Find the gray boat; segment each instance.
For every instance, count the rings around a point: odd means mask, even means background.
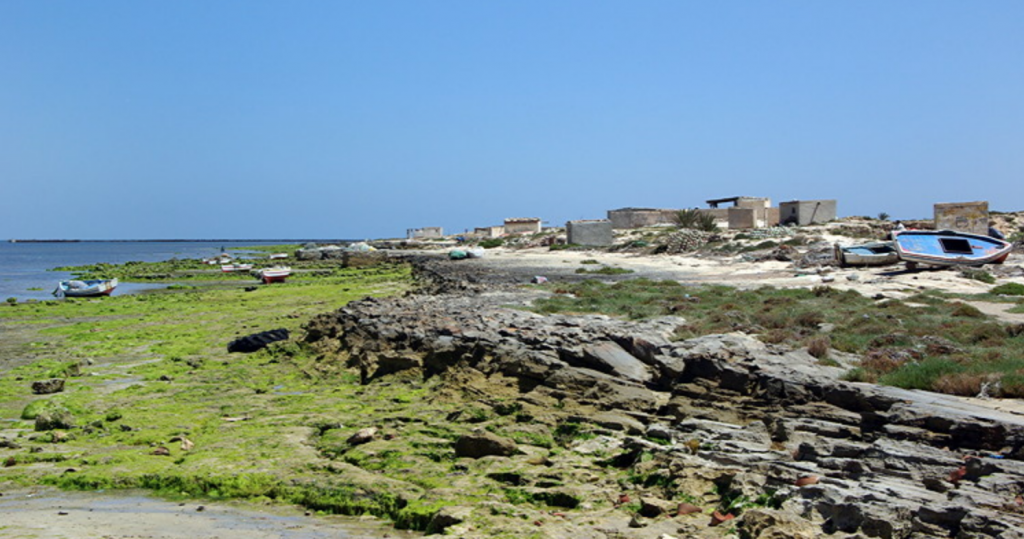
[[[845,247],[838,244],[834,245],[835,258],[839,266],[843,267],[858,266],[881,266],[895,264],[900,260],[893,241],[880,241]]]

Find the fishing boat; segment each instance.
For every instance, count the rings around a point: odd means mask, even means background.
[[[940,266],[978,266],[990,263],[1000,263],[1004,261],[1013,247],[1009,242],[987,236],[948,230],[938,231],[908,230],[895,233],[893,242],[898,256],[911,270],[921,264]]]
[[[837,263],[842,267],[855,266],[879,266],[897,263],[899,259],[893,241],[883,241],[843,247],[838,244],[834,244],[834,255]]]
[[[275,267],[271,268],[264,268],[254,272],[259,280],[261,280],[264,284],[268,284],[276,282],[284,282],[291,272],[291,268],[287,267]]]
[[[54,296],[77,297],[85,297],[108,296],[112,293],[118,284],[117,278],[106,280],[99,279],[93,280],[69,280],[59,282],[57,288],[53,293]]]
[[[230,272],[245,271],[251,271],[253,267],[251,264],[227,264],[221,266],[221,270],[226,273]]]
[[[276,253],[269,255],[269,257],[268,258],[273,260],[280,259],[287,259],[289,254],[285,253]]]

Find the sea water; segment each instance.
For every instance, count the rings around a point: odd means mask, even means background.
[[[223,250],[239,247],[282,244],[286,242],[278,241],[226,241],[222,242],[200,241],[95,241],[67,242],[0,242],[0,302],[15,296],[19,301],[53,299],[52,293],[58,282],[71,278],[70,272],[52,271],[55,267],[76,266],[103,263],[119,264],[131,261],[154,262],[177,259],[216,257]],[[118,295],[146,289],[163,288],[166,284],[121,282],[113,294]],[[245,258],[246,251],[230,250],[229,255]]]

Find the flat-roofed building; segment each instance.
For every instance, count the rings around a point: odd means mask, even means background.
[[[540,218],[508,218],[504,220],[504,234],[526,234],[539,233],[542,228],[542,222]]]
[[[779,204],[780,224],[786,224],[805,225],[826,223],[837,218],[837,201],[833,199],[825,200],[808,200],[784,202]]]

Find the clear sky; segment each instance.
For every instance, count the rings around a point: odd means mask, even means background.
[[[607,210],[623,207],[704,207],[704,200],[738,195],[770,197],[774,203],[798,199],[838,198],[840,215],[931,217],[932,203],[988,200],[995,211],[1024,210],[1024,1],[1005,1],[602,1],[598,0],[274,1],[0,0],[0,238],[374,238],[403,236],[407,228],[442,225],[448,233],[501,223],[505,217],[540,217],[554,227],[572,219],[604,218]]]

